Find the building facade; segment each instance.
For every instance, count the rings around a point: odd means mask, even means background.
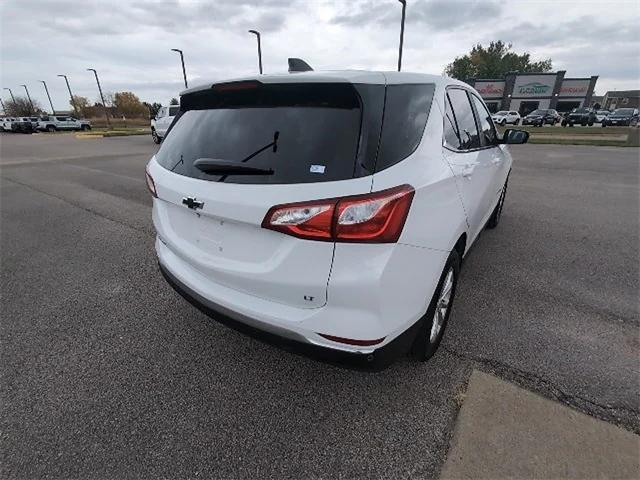
[[[492,112],[500,110],[513,110],[525,115],[536,109],[555,109],[562,113],[584,106],[590,106],[596,82],[598,77],[594,76],[587,78],[565,78],[565,71],[559,71],[554,73],[509,73],[502,79],[472,79],[467,82],[479,92]]]
[[[628,90],[626,91],[608,91],[604,96],[601,104],[603,109],[612,110],[619,108],[640,108],[640,90]]]

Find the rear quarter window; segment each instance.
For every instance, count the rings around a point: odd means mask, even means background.
[[[387,86],[380,146],[376,167],[376,171],[381,171],[405,159],[415,151],[421,141],[432,103],[435,85],[431,84],[408,84],[406,85],[391,85]]]

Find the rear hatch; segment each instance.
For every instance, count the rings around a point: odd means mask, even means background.
[[[304,240],[262,228],[261,223],[273,205],[365,193],[371,190],[371,171],[378,143],[384,98],[384,85],[356,85],[349,83],[262,83],[254,80],[215,85],[211,88],[184,94],[181,100],[181,109],[154,160],[162,167],[152,170],[158,197],[154,209],[154,222],[161,241],[177,256],[213,282],[263,299],[303,308],[317,308],[324,305],[335,245],[330,242]]]

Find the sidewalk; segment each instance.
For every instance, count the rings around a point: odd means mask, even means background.
[[[441,473],[441,479],[499,479],[510,478],[527,479],[531,478],[550,479],[562,478],[599,479],[609,478],[632,479],[640,478],[640,437],[628,431],[575,411],[568,407],[544,398],[487,374],[477,371],[472,372],[465,400],[458,417],[450,449]]]

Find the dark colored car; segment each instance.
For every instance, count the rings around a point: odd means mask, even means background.
[[[15,119],[11,124],[11,128],[13,132],[22,133],[33,133],[34,131],[33,125],[30,118],[24,117],[20,117]]]
[[[630,108],[621,108],[615,110],[605,118],[602,122],[602,127],[611,126],[637,126],[639,119],[639,114],[638,109]]]
[[[555,125],[556,122],[560,121],[560,117],[556,110],[550,109],[537,109],[527,115],[523,118],[522,123],[524,125],[542,126],[545,124]]]
[[[579,124],[583,126],[592,126],[596,121],[596,112],[594,109],[582,107],[583,108],[577,108],[573,110],[565,116],[565,118],[562,122],[562,126],[574,126],[575,124]]]

